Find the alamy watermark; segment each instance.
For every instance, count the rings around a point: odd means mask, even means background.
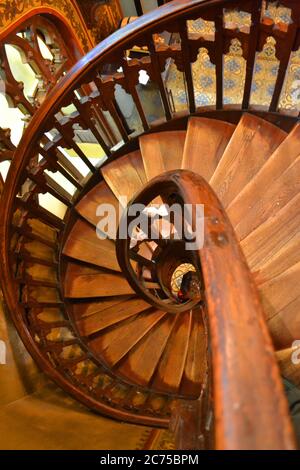
[[[119,201],[119,210],[116,210],[115,206],[111,204],[101,204],[97,207],[96,216],[100,218],[96,228],[96,232],[99,239],[114,238],[118,229],[118,239],[124,239],[131,238],[131,246],[142,240],[156,240],[160,238],[167,239],[184,240],[186,250],[197,250],[203,248],[204,242],[204,204],[187,204],[181,205],[176,203],[170,206],[166,204],[153,204],[146,206],[142,204],[136,203],[129,205],[127,212],[122,217],[123,208],[128,206],[128,201],[126,197],[121,197]]]

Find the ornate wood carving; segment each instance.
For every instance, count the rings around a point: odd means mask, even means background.
[[[119,0],[76,0],[81,10],[87,25],[93,36],[96,43],[98,43],[117,29],[118,29],[122,16],[122,11],[120,5]]]
[[[24,17],[42,13],[49,13],[56,14],[66,22],[73,31],[76,38],[81,45],[83,51],[86,52],[94,45],[79,11],[75,0],[29,0],[25,1],[21,0],[8,0],[0,3],[0,37],[7,29],[11,27],[13,23],[20,23]]]

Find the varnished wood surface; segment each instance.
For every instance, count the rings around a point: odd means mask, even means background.
[[[170,170],[179,169],[181,165],[182,158],[186,135],[186,131],[170,131],[157,134],[147,134],[141,137],[139,141],[144,164],[147,181],[160,174]]]
[[[140,190],[145,183],[146,179],[141,153],[138,151],[127,155],[103,167],[101,171],[103,176],[109,187],[119,201],[121,197],[127,197],[129,202],[134,195],[134,194]]]
[[[117,261],[115,253],[115,246],[114,242],[108,239],[99,239],[95,229],[84,221],[78,220],[73,227],[70,233],[66,244],[64,245],[63,254],[75,259],[98,266],[117,271],[121,271]]]
[[[235,198],[244,187],[256,174],[284,139],[286,137],[286,133],[266,121],[253,116],[249,114],[244,114],[241,119],[222,157],[222,159],[216,169],[210,181],[211,185],[222,202],[226,209],[229,204]]]
[[[300,178],[299,161],[300,151],[300,127],[298,124],[276,150],[253,179],[246,185],[228,207],[227,212],[240,240],[242,240],[264,221],[273,216],[299,192]]]
[[[187,134],[183,155],[182,169],[187,169],[201,175],[208,183],[212,176],[229,142],[235,127],[235,126],[229,123],[222,121],[204,118],[190,118],[188,123]]]
[[[99,269],[91,268],[74,263],[69,263],[64,283],[64,293],[66,297],[77,298],[87,298],[109,296],[131,294],[132,290],[124,277],[120,274],[112,274],[108,272],[102,271]]]

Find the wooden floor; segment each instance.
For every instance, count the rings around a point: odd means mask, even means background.
[[[141,426],[125,424],[94,414],[79,404],[54,385],[50,385],[43,390],[27,396],[0,408],[0,450],[103,450],[107,449],[114,450],[129,450],[142,449],[151,436],[153,429]]]

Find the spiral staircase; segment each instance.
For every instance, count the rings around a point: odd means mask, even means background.
[[[184,408],[194,407],[197,418],[194,431],[201,435],[196,446],[223,448],[291,448],[295,446],[280,376],[300,384],[300,368],[291,361],[292,345],[300,333],[299,301],[300,297],[299,237],[300,135],[297,112],[277,112],[286,70],[299,33],[299,7],[295,2],[282,0],[282,5],[290,9],[292,20],[286,27],[260,13],[265,1],[200,1],[189,2],[173,1],[130,24],[107,39],[78,63],[50,94],[33,118],[14,157],[1,199],[1,274],[5,300],[22,340],[40,367],[59,385],[91,409],[118,420],[167,428],[171,417],[184,415]],[[181,241],[165,240],[158,222],[158,238],[145,240],[126,252],[118,240],[117,226],[105,240],[99,237],[99,208],[108,203],[120,217],[127,211],[123,200],[152,203],[163,200],[170,184],[187,203],[203,203],[207,224],[204,248],[192,256],[183,249]],[[262,39],[271,36],[278,41],[279,69],[272,97],[267,107],[250,105],[251,85],[257,51],[262,49]],[[223,102],[223,56],[235,36],[241,41],[247,66],[242,103],[226,106]],[[191,65],[203,45],[210,52],[216,67],[215,105],[206,109],[196,106]],[[161,76],[167,58],[171,58],[184,76],[188,110],[174,114]],[[151,123],[136,87],[140,70],[145,70],[159,92],[165,117]],[[116,85],[120,85],[131,95],[140,119],[141,131],[127,123],[114,94]],[[184,275],[195,271],[201,281],[201,299],[183,301],[179,296]],[[99,155],[105,152],[106,158],[88,158],[74,137],[78,130],[88,130],[97,141]],[[215,25],[214,39],[190,34],[186,24],[199,18]],[[229,26],[223,20],[228,9],[251,16],[249,25],[234,23]],[[163,31],[179,34],[180,43],[158,46],[152,38]],[[123,52],[136,45],[148,47],[148,57],[128,61]],[[86,174],[67,156],[71,151],[86,167]],[[44,203],[46,196],[57,203],[53,210]],[[116,71],[107,75],[106,68],[108,63]],[[131,278],[139,273],[138,281]]]

